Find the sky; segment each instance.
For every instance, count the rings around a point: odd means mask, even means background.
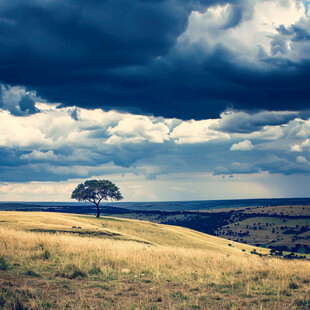
[[[108,179],[118,185],[126,201],[154,201],[265,198],[310,197],[310,20],[308,13],[310,1],[294,0],[159,0],[78,0],[12,0],[0,2],[0,201],[70,201],[70,195],[76,185],[88,179]]]

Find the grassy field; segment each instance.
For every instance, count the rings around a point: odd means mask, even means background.
[[[274,215],[293,216],[309,216],[310,214],[310,205],[289,205],[287,206],[270,206],[251,208],[246,208],[245,213],[250,214]]]
[[[259,244],[268,246],[277,245],[285,245],[291,248],[298,244],[310,246],[310,231],[302,232],[296,238],[296,233],[300,232],[301,228],[307,226],[310,220],[302,219],[285,219],[277,218],[255,217],[256,218],[251,218],[222,227],[219,231],[219,236],[226,238],[232,237],[232,232],[234,235],[234,240],[251,244]],[[290,231],[292,233],[285,233]]]
[[[258,245],[266,247],[285,248],[291,251],[302,253],[309,253],[310,243],[310,228],[309,224],[310,208],[309,204],[304,206],[274,206],[250,208],[245,209],[241,215],[241,220],[237,220],[230,224],[218,228],[215,234],[220,237],[235,241],[254,245]],[[243,219],[242,215],[253,216],[248,218]]]
[[[173,212],[151,211],[132,211],[125,213],[112,214],[107,212],[106,215],[114,216],[120,218],[125,218],[149,221],[154,223],[180,226],[185,227],[230,240],[253,245],[271,248],[303,254],[310,254],[310,227],[309,223],[310,215],[310,205],[290,205],[286,206],[241,207],[236,208],[216,209],[193,211]],[[113,213],[113,207],[108,211]]]
[[[99,219],[92,217],[54,213],[0,212],[0,309],[167,309],[308,309],[310,305],[309,282],[310,261],[301,260],[286,260],[250,254],[254,247],[211,236],[184,228],[139,221],[104,217]],[[267,253],[266,249],[256,248],[256,252]]]

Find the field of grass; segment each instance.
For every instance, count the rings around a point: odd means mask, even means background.
[[[310,205],[288,205],[286,206],[270,206],[246,208],[245,213],[248,214],[253,214],[272,215],[294,216],[309,216],[310,214]]]
[[[119,218],[125,218],[149,221],[155,223],[182,226],[230,240],[253,245],[280,249],[297,253],[310,254],[310,228],[309,224],[310,214],[310,205],[288,205],[286,206],[241,207],[236,208],[216,209],[193,211],[173,212],[139,211],[115,214],[107,213],[111,216],[115,216]],[[112,208],[108,212],[113,212]]]
[[[267,249],[257,248],[197,232],[189,229],[140,221],[105,217],[98,219],[93,217],[55,213],[23,212],[0,212],[0,309],[160,309],[308,309],[310,303],[309,282],[310,262],[305,260],[287,260],[250,254],[255,248],[258,253],[269,253]]]
[[[310,240],[309,219],[303,218],[290,218],[270,217],[256,216],[254,217],[239,221],[222,227],[217,230],[216,234],[221,237],[226,239],[244,243],[269,247],[282,247],[303,253],[305,253],[304,249],[310,247]]]

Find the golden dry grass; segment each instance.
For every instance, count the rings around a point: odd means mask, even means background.
[[[180,227],[167,226],[131,220],[119,220],[111,218],[96,219],[92,217],[51,213],[0,212],[0,255],[7,266],[0,271],[0,283],[4,289],[0,294],[0,309],[2,295],[3,307],[14,308],[19,303],[32,309],[64,308],[79,309],[240,309],[290,309],[306,307],[309,302],[309,261],[291,261],[248,254],[253,247],[235,243],[230,247],[228,241]]]

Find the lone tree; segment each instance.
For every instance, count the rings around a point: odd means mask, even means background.
[[[84,202],[88,201],[95,204],[97,207],[97,216],[95,217],[100,217],[100,203],[102,200],[106,200],[110,199],[112,201],[118,201],[124,199],[120,192],[118,187],[112,182],[108,180],[88,180],[83,183],[79,184],[72,193],[71,199],[76,199],[80,202]]]

